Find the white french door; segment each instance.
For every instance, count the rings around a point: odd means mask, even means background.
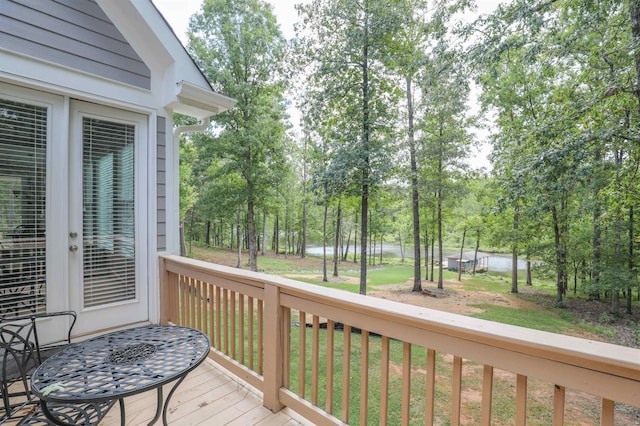
[[[71,309],[79,314],[74,333],[82,334],[148,320],[148,304],[146,232],[147,200],[145,167],[148,132],[147,116],[69,99],[56,95],[7,84],[0,83],[0,320],[38,312],[50,312]],[[52,341],[62,338],[68,324],[44,320],[42,338]]]
[[[70,105],[69,172],[69,191],[68,238],[70,307],[80,315],[76,327],[78,333],[90,332],[148,320],[148,294],[146,270],[145,224],[146,210],[146,180],[142,174],[147,144],[147,116],[77,101],[72,101]]]

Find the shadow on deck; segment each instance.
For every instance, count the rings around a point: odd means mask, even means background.
[[[172,397],[167,416],[168,423],[172,425],[225,425],[248,426],[252,425],[275,426],[312,425],[287,409],[275,414],[263,406],[261,394],[252,387],[235,379],[213,361],[207,360],[190,373]],[[148,392],[125,399],[126,424],[130,426],[147,424],[153,416],[156,405],[156,392]],[[107,426],[120,426],[120,415],[117,403],[100,425]],[[167,395],[170,390],[170,386],[165,386],[163,394]],[[162,424],[160,419],[157,423]]]

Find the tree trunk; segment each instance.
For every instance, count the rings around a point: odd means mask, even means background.
[[[205,243],[207,247],[210,247],[211,245],[211,221],[209,220],[207,220],[205,228]]]
[[[511,289],[511,293],[518,293],[518,252],[517,235],[519,223],[519,207],[516,201],[514,211],[513,226],[514,234],[513,236],[514,240],[512,244],[512,254]]]
[[[369,265],[375,265],[375,245],[373,239],[372,213],[369,213],[369,237],[368,241],[369,245],[369,253],[372,253],[369,257]]]
[[[477,229],[477,232],[476,245],[474,253],[473,274],[474,276],[476,273],[476,268],[478,260],[478,254],[480,243],[480,229]]]
[[[361,244],[360,279],[359,294],[366,294],[367,276],[367,252],[366,247],[368,218],[369,186],[369,169],[370,165],[369,148],[370,131],[369,78],[369,15],[368,17],[369,7],[368,0],[365,0],[364,15],[364,24],[362,63],[362,105],[363,111],[362,131],[363,129],[362,139],[363,151],[365,152],[364,165],[362,169],[361,219]]]
[[[420,239],[419,191],[418,188],[418,179],[416,155],[416,150],[414,134],[414,117],[412,93],[412,82],[411,77],[406,77],[406,91],[408,115],[408,135],[410,154],[411,180],[412,192],[413,228],[414,260],[414,278],[412,291],[417,292],[422,292],[421,279]]]
[[[257,247],[256,238],[256,231],[254,211],[255,208],[252,196],[248,203],[247,220],[248,230],[249,258],[250,270],[256,272],[258,271],[257,258],[258,251]]]
[[[592,294],[589,296],[596,299],[599,299],[600,287],[601,263],[601,228],[600,223],[602,211],[599,198],[600,186],[597,179],[594,184],[595,185],[593,197],[594,197],[593,223],[592,258],[592,268],[591,272],[592,288]],[[601,152],[599,149],[595,151],[594,162],[597,167],[600,163],[601,157]],[[598,295],[594,297],[594,290]]]
[[[186,257],[186,246],[185,237],[184,226],[184,222],[181,222],[179,228],[180,248],[180,256]]]
[[[442,198],[441,191],[439,188],[437,199],[437,216],[438,238],[438,248],[439,250],[438,255],[439,263],[438,272],[439,272],[437,288],[439,289],[443,289],[443,246],[442,223]]]
[[[307,184],[307,139],[305,136],[304,142],[303,175],[303,203],[302,226],[301,244],[300,255],[302,259],[306,258],[307,232]]]
[[[338,205],[336,221],[335,234],[334,244],[333,265],[334,267],[333,274],[334,278],[339,276],[338,269],[339,257],[340,259],[339,252],[339,238],[341,230],[341,201],[339,201]]]
[[[328,202],[325,201],[324,211],[323,216],[323,282],[328,282],[327,269],[327,255],[326,248],[327,226],[328,206]]]
[[[242,249],[242,245],[241,241],[242,241],[240,233],[241,233],[241,225],[240,212],[238,209],[237,214],[236,232],[237,244],[237,261],[236,268],[240,268],[241,266]]]
[[[368,208],[368,185],[364,185],[363,187],[361,213],[361,239],[360,246],[361,244],[360,265],[360,276],[359,293],[364,295],[366,292],[367,259],[367,240]]]
[[[460,260],[458,260],[458,281],[462,281],[462,254],[464,251],[464,241],[467,236],[467,228],[464,228],[464,230],[462,233],[462,243],[460,246]]]
[[[557,207],[554,205],[552,208],[552,213],[554,233],[555,245],[556,258],[557,280],[556,284],[557,288],[557,294],[556,305],[562,305],[563,303],[564,287],[562,277],[562,264],[561,241],[559,221]]]
[[[266,212],[267,211],[263,212],[263,219],[262,228],[263,226],[262,233],[262,240],[261,253],[263,257],[265,254],[266,247],[267,243],[267,237],[266,235],[267,229],[266,225],[267,221],[267,216]]]
[[[633,288],[631,283],[636,281],[634,271],[634,263],[633,259],[634,253],[634,238],[635,240],[634,231],[634,209],[632,204],[629,208],[629,231],[628,266],[628,270],[629,276],[628,280],[630,284],[627,289],[626,300],[626,314],[632,314],[632,292]]]
[[[347,241],[345,247],[344,254],[343,252],[342,259],[343,261],[347,261],[348,254],[351,241],[351,230],[350,228],[348,235]]]
[[[356,211],[355,222],[355,228],[354,233],[355,231],[354,240],[354,246],[353,263],[357,263],[357,252],[358,246],[357,248],[358,232],[358,215]]]
[[[429,275],[429,237],[428,231],[429,230],[425,229],[425,235],[424,239],[425,243],[424,247],[425,255],[424,259],[425,265],[424,263],[425,269],[425,280],[427,280]]]
[[[435,236],[431,236],[431,251],[432,255],[431,260],[431,272],[430,281],[434,283],[434,274],[435,254],[435,250],[434,252],[435,246]]]

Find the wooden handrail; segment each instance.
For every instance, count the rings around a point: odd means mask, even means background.
[[[161,257],[161,320],[205,327],[215,334],[214,323],[221,310],[212,301],[220,299],[214,288],[233,293],[233,305],[227,298],[218,303],[235,313],[239,306],[234,298],[256,300],[265,305],[260,315],[253,306],[249,315],[253,319],[246,335],[254,335],[254,315],[261,321],[264,335],[259,347],[253,342],[236,342],[236,337],[227,335],[232,345],[247,344],[263,363],[263,373],[254,366],[246,368],[225,353],[225,348],[214,345],[213,357],[264,392],[264,405],[275,411],[286,405],[315,421],[323,423],[340,423],[329,402],[316,407],[318,376],[317,357],[305,367],[312,368],[312,394],[306,395],[297,389],[289,389],[289,373],[294,365],[305,369],[304,359],[291,356],[290,340],[292,311],[305,313],[301,327],[307,327],[306,315],[313,315],[312,328],[317,331],[319,317],[333,324],[341,324],[366,333],[404,342],[405,348],[404,362],[410,362],[411,345],[427,348],[432,363],[436,353],[452,355],[454,360],[454,405],[459,404],[461,391],[459,382],[463,360],[482,364],[484,368],[478,376],[483,383],[483,423],[490,422],[491,387],[494,368],[513,372],[517,377],[518,424],[525,420],[527,378],[541,379],[555,387],[554,422],[561,422],[563,417],[558,411],[564,410],[564,388],[587,393],[602,398],[601,424],[613,423],[611,401],[640,406],[640,350],[611,344],[498,323],[303,283],[281,277],[247,271],[171,255]],[[318,352],[318,335],[315,331],[308,343],[302,335],[303,352]],[[453,407],[452,424],[459,423],[460,409]],[[408,416],[408,401],[402,401],[403,419]],[[401,375],[411,374],[411,366],[404,365]],[[434,405],[427,400],[427,418]],[[203,302],[202,294],[207,294],[207,304]],[[333,336],[327,346],[333,349]],[[411,389],[404,385],[403,395]],[[250,305],[242,302],[242,311]],[[223,325],[219,334],[229,329]],[[333,375],[333,365],[326,369]],[[211,322],[201,318],[205,313]],[[212,345],[217,341],[211,336]],[[333,383],[333,376],[326,381]],[[389,386],[384,380],[381,386]]]

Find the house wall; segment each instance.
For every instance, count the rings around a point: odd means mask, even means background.
[[[167,248],[167,241],[166,222],[167,218],[166,201],[167,196],[166,191],[166,174],[167,166],[166,151],[167,147],[166,138],[166,117],[158,117],[157,129],[157,247],[158,251],[165,251]]]
[[[96,3],[92,0],[81,1],[75,0],[0,0],[0,47],[82,71],[145,89],[150,89],[151,81],[151,74],[150,70]]]

